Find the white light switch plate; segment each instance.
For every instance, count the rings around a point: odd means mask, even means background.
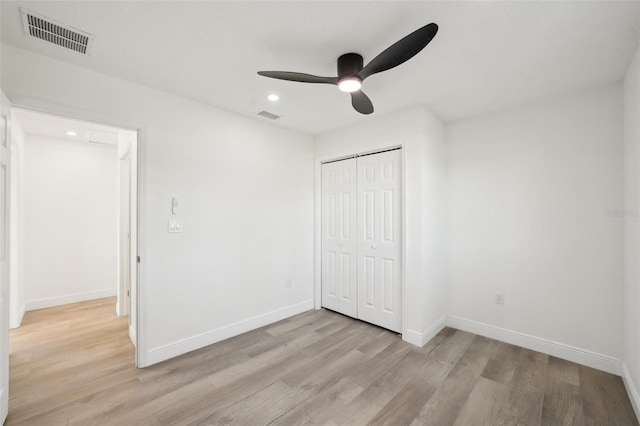
[[[182,221],[177,219],[170,219],[168,222],[168,232],[171,233],[181,233],[182,231]]]

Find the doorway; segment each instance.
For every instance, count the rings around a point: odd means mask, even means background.
[[[400,148],[323,163],[321,171],[321,284],[322,306],[344,314],[400,333],[402,329],[402,196],[401,152]]]
[[[138,131],[17,108],[12,108],[12,159],[22,159],[12,163],[11,193],[12,197],[10,224],[11,242],[10,312],[11,328],[18,329],[26,312],[84,302],[111,298],[114,314],[129,317],[127,331],[133,344],[137,346],[135,294],[137,286],[137,165]]]

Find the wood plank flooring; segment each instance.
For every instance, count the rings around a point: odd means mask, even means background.
[[[115,317],[115,299],[103,299],[26,313],[22,327],[11,332],[9,425],[275,425],[317,424],[322,425],[538,425],[639,425],[619,377],[549,356],[446,327],[423,349],[404,343],[396,334],[328,311],[311,311],[145,369],[134,368],[134,350],[127,334],[127,319]]]

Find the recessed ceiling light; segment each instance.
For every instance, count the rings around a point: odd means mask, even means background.
[[[74,131],[68,131],[65,133],[69,136],[77,136],[77,133]]]
[[[268,98],[269,101],[275,102],[279,100],[279,96],[276,94],[269,94],[267,98]]]

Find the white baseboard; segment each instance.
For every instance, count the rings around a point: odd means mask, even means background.
[[[26,302],[24,303],[22,303],[19,314],[19,324],[21,324],[21,323],[26,311]]]
[[[26,308],[26,304],[24,303],[23,303],[20,308],[19,312],[18,313],[18,318],[11,322],[9,328],[12,329],[19,328],[20,326],[25,313]]]
[[[403,332],[402,336],[402,340],[413,345],[421,347],[422,345],[422,333],[418,332],[408,329],[407,329]]]
[[[144,363],[143,368],[215,343],[229,338],[261,327],[313,309],[314,309],[314,300],[310,299],[300,303],[273,311],[244,320],[207,332],[184,339],[156,348],[149,350],[143,360]]]
[[[138,346],[137,345],[136,328],[132,325],[134,324],[129,324],[129,336],[134,346]]]
[[[426,330],[422,332],[418,332],[408,329],[403,333],[402,338],[405,341],[416,346],[422,347],[444,328],[446,324],[446,316],[442,316]]]
[[[640,394],[632,378],[627,366],[626,362],[623,362],[622,367],[622,378],[630,400],[636,415],[640,423]]]
[[[30,301],[25,302],[25,310],[29,311],[41,309],[85,301],[116,296],[116,288],[112,289],[105,289],[96,291],[79,293],[61,296]]]
[[[621,375],[622,371],[622,360],[616,358],[566,344],[545,339],[471,320],[449,315],[447,318],[446,325],[451,327],[529,349],[567,360],[613,374],[617,375]]]

